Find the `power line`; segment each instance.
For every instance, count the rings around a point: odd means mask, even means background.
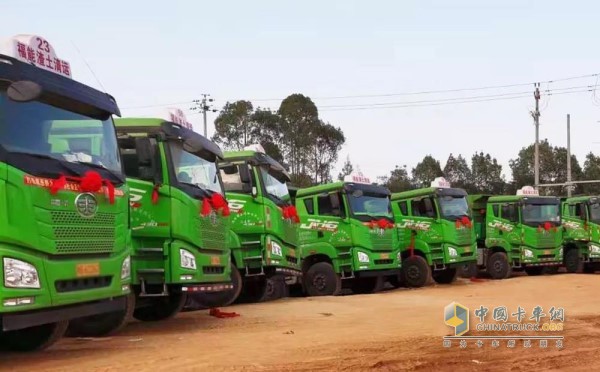
[[[422,91],[393,93],[371,94],[336,96],[310,97],[314,100],[352,99],[353,98],[367,98],[388,97],[403,96],[420,95],[435,94],[450,93],[496,89],[501,89],[526,86],[532,86],[534,82],[499,85],[493,85],[477,87]],[[169,103],[122,107],[122,109],[139,109],[161,107],[175,105],[183,105],[194,104],[192,99],[187,101]],[[546,84],[594,77],[599,78],[600,73],[573,76],[564,78],[541,81],[541,83],[548,83]],[[256,102],[269,101],[281,101],[286,98],[254,98],[245,100]],[[233,98],[228,101],[235,101]],[[460,99],[458,97],[454,99]]]

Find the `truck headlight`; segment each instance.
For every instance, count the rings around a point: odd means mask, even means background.
[[[357,254],[358,260],[359,262],[364,263],[369,263],[370,261],[369,256],[366,254],[362,252],[358,252]]]
[[[11,258],[5,258],[3,260],[4,282],[4,286],[8,288],[33,288],[40,289],[40,284],[38,272],[34,266],[26,262]]]
[[[184,249],[180,249],[180,264],[182,268],[192,269],[196,269],[196,261],[194,255],[190,252]]]
[[[534,256],[533,252],[531,250],[527,249],[523,249],[523,253],[524,257],[533,258]]]
[[[272,255],[281,256],[282,256],[282,249],[280,245],[273,241],[271,243],[271,251]]]
[[[595,245],[590,245],[589,247],[589,251],[590,253],[594,253],[596,254],[600,253],[600,247]]]
[[[458,253],[456,249],[452,247],[448,247],[448,252],[450,257],[457,257],[458,255]]]
[[[121,278],[122,280],[130,278],[131,274],[131,257],[129,256],[127,256],[123,262],[122,265],[121,274]]]

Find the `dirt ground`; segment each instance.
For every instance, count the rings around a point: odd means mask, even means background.
[[[475,282],[463,279],[449,286],[431,286],[426,288],[390,290],[379,294],[315,298],[290,298],[269,303],[241,305],[222,310],[239,312],[241,317],[222,319],[210,317],[207,311],[184,313],[169,321],[157,323],[133,323],[117,336],[104,339],[64,339],[49,350],[31,355],[9,354],[0,355],[0,370],[22,371],[124,371],[161,370],[182,371],[190,370],[225,371],[348,371],[372,369],[386,371],[412,370],[465,371],[477,370],[504,371],[553,371],[600,370],[600,359],[597,351],[600,347],[600,275],[560,274],[553,276],[528,277],[523,276],[501,281],[487,281]],[[544,350],[537,343],[528,349],[519,341],[514,349],[507,348],[505,343],[495,350],[489,343],[478,349],[473,340],[464,350],[456,342],[451,348],[444,348],[442,337],[453,333],[443,322],[443,308],[454,300],[472,309],[480,307],[507,306],[511,311],[521,305],[529,314],[536,305],[542,306],[546,314],[552,306],[565,308],[565,330],[558,334],[564,336],[564,347],[558,350],[553,342]]]

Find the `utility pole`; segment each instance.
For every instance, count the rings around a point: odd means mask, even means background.
[[[568,183],[567,188],[568,197],[572,197],[572,189],[573,187],[571,183],[572,179],[571,170],[571,151],[570,130],[570,114],[567,114],[567,185]]]
[[[539,92],[540,83],[535,83],[534,85],[535,89],[534,93],[535,103],[535,111],[531,112],[531,114],[534,120],[535,128],[534,163],[534,178],[535,176],[534,185],[535,189],[538,190],[539,184],[539,120],[540,114],[539,110],[540,90]]]
[[[208,137],[207,132],[207,111],[215,112],[219,111],[212,106],[213,98],[210,98],[210,94],[202,94],[203,99],[199,100],[192,100],[195,105],[194,107],[190,108],[190,110],[195,111],[200,111],[203,115],[203,129],[204,129],[203,133],[205,137]]]

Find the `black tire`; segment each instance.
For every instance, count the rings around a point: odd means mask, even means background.
[[[304,287],[308,296],[336,296],[341,292],[342,286],[340,277],[336,274],[332,265],[327,262],[319,262],[312,265],[306,272],[304,276]]]
[[[45,349],[56,343],[59,339],[65,335],[70,321],[62,321],[55,323],[50,323],[23,329],[5,332],[0,332],[0,350],[18,352],[26,352],[37,351]]]
[[[439,284],[450,284],[456,280],[457,276],[457,269],[455,268],[446,268],[446,269],[439,271],[434,271],[432,275],[435,282]]]
[[[429,283],[431,276],[431,269],[424,258],[420,256],[413,256],[405,258],[402,263],[401,276],[402,281],[409,287],[422,287]]]
[[[231,279],[233,287],[232,289],[226,291],[206,293],[197,293],[188,295],[188,299],[185,306],[187,310],[192,310],[207,309],[217,307],[223,307],[228,306],[239,298],[242,288],[242,278],[236,266],[232,262],[231,269]]]
[[[543,274],[549,275],[553,275],[557,274],[559,270],[559,266],[546,266],[545,268],[544,266]]]
[[[538,266],[534,266],[532,267],[525,267],[525,272],[530,276],[538,276],[542,274],[544,269],[544,267]]]
[[[490,255],[487,261],[486,270],[490,277],[495,280],[504,279],[509,277],[511,273],[511,267],[508,261],[507,255],[503,252],[495,252]]]
[[[73,319],[70,321],[68,329],[66,333],[67,337],[100,337],[112,335],[120,330],[131,320],[135,306],[136,299],[134,293],[130,293],[126,298],[126,307],[122,310],[114,312],[94,315],[86,317]]]
[[[383,277],[377,276],[378,277],[354,278],[352,284],[351,289],[354,294],[365,294],[374,293],[378,292],[382,290],[385,283]]]
[[[479,273],[479,269],[477,263],[475,262],[470,262],[472,263],[465,264],[458,267],[458,276],[462,277],[463,278],[471,278],[478,277]]]
[[[187,294],[179,291],[171,291],[170,296],[160,297],[156,297],[145,299],[143,306],[136,308],[133,313],[134,318],[140,321],[149,322],[166,320],[175,316],[181,311],[187,300]]]
[[[571,248],[566,250],[563,260],[564,260],[564,265],[568,273],[574,273],[581,272],[583,268],[583,263],[579,256],[579,250],[576,248]]]
[[[241,293],[239,297],[239,302],[250,303],[256,303],[276,300],[285,297],[288,293],[284,275],[274,275],[272,276],[263,276],[256,279],[243,281],[243,284]]]

